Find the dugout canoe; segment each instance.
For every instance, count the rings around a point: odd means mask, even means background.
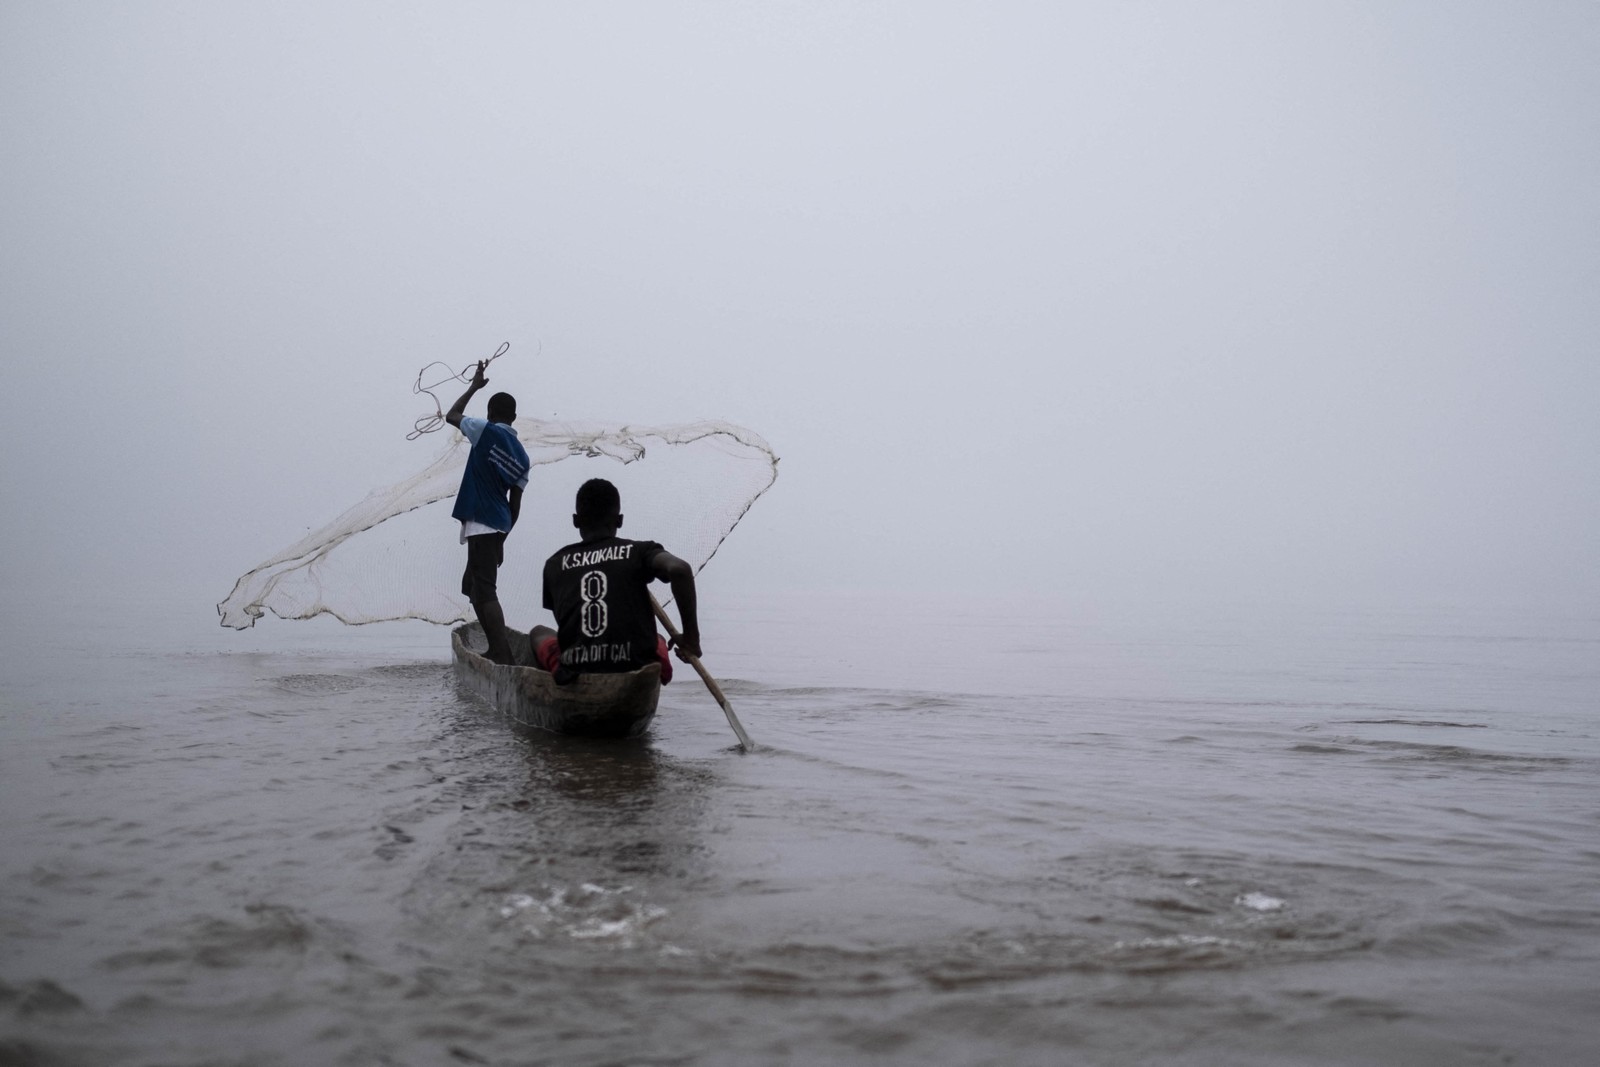
[[[586,673],[567,685],[557,686],[551,674],[531,664],[531,649],[527,635],[511,630],[510,639],[517,665],[499,665],[486,658],[487,644],[480,626],[472,622],[458,627],[452,633],[453,660],[457,677],[516,724],[563,734],[598,737],[636,737],[645,731],[654,717],[660,695],[660,664],[653,663],[633,672],[608,674]]]

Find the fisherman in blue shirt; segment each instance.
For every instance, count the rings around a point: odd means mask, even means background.
[[[486,420],[463,415],[469,399],[488,383],[484,375],[488,361],[479,361],[467,390],[446,413],[445,420],[459,429],[472,445],[452,514],[462,524],[461,539],[468,547],[468,557],[461,590],[472,604],[488,642],[488,658],[497,663],[513,663],[502,608],[497,595],[497,571],[502,562],[505,538],[518,519],[523,492],[527,485],[530,461],[512,425],[516,417],[516,401],[510,394],[501,391],[489,397]]]

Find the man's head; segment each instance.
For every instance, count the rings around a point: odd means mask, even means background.
[[[620,511],[620,494],[614,485],[607,480],[596,478],[585,482],[577,491],[573,525],[582,532],[613,533],[622,526],[623,517]]]
[[[516,400],[511,394],[504,392],[497,392],[490,397],[487,407],[487,417],[490,422],[505,423],[509,424],[516,420]]]

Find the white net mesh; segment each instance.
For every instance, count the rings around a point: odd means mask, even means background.
[[[570,522],[576,488],[591,477],[606,477],[619,487],[626,522],[622,535],[658,541],[699,570],[776,476],[778,457],[757,434],[728,423],[708,422],[658,427],[612,427],[521,418],[514,425],[533,463],[517,526],[508,538],[497,588],[509,620],[527,620],[541,613],[541,573],[545,558],[578,537]],[[350,625],[408,618],[448,624],[473,618],[471,607],[459,591],[466,555],[450,512],[470,446],[453,428],[448,446],[422,472],[373,492],[337,518],[244,574],[218,608],[222,626],[245,629],[269,611],[278,617],[301,619],[327,613]]]

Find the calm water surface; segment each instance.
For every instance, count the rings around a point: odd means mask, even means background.
[[[18,611],[7,620],[0,755],[0,1064],[1504,1064],[1589,1064],[1600,1054],[1600,622],[1595,616],[1448,610],[1171,612],[1159,620],[1060,604],[964,604],[834,597],[707,605],[707,656],[761,750],[741,755],[720,712],[686,669],[667,691],[650,737],[607,745],[515,732],[452,680],[443,629],[266,622],[245,635],[212,630],[203,612],[151,622],[132,611],[69,627]]]

